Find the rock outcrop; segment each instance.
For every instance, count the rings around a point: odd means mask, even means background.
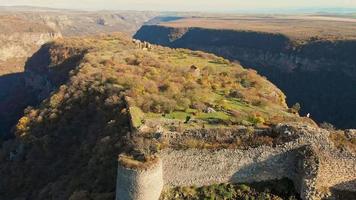
[[[45,43],[61,37],[61,34],[57,32],[51,32],[47,33],[12,33],[11,35],[3,34],[0,33],[0,44],[2,44],[0,50],[0,59],[1,61],[5,61],[12,58],[17,58],[28,57],[32,55],[41,45]]]

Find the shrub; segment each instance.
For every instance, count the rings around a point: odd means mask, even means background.
[[[291,113],[298,114],[301,109],[301,105],[299,103],[295,103],[289,110]]]
[[[221,57],[219,57],[217,58],[210,62],[217,64],[230,64],[230,61]]]
[[[191,104],[191,101],[187,98],[181,97],[183,98],[177,98],[177,105],[179,110],[185,110],[189,108]]]
[[[166,83],[164,84],[163,84],[158,87],[160,92],[165,92],[169,89],[170,85]]]
[[[331,131],[334,131],[335,129],[335,127],[330,123],[324,122],[319,125],[319,126],[324,129]]]
[[[333,131],[329,136],[329,137],[333,142],[335,146],[335,147],[341,150],[348,150],[354,153],[356,153],[356,138],[348,137],[346,135],[344,131]]]
[[[252,82],[246,79],[242,79],[240,83],[244,88],[249,88],[253,86]]]
[[[29,128],[30,118],[26,116],[25,116],[21,118],[16,126],[16,133],[20,135],[20,136],[25,134],[26,132]]]
[[[266,101],[260,100],[253,100],[252,103],[253,106],[261,107],[262,106],[266,106]]]
[[[196,102],[192,104],[192,108],[198,110],[198,111],[202,111],[206,109],[207,107],[204,103],[200,102]]]
[[[264,118],[263,117],[259,115],[254,114],[248,118],[248,121],[252,123],[253,125],[264,124],[265,122]]]
[[[185,199],[194,200],[198,200],[202,199],[207,200],[232,200],[236,199],[257,200],[261,199],[266,200],[294,199],[295,199],[294,194],[277,196],[274,192],[270,192],[268,186],[260,187],[250,186],[245,184],[241,184],[235,185],[237,184],[226,183],[228,184],[217,184],[196,188],[198,187],[178,187],[166,189],[163,193],[160,199],[162,200]],[[293,192],[287,191],[293,194]]]
[[[240,91],[236,90],[230,90],[229,95],[229,96],[234,98],[238,98],[242,99],[243,97],[243,95]]]

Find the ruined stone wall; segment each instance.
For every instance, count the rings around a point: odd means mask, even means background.
[[[312,146],[300,146],[298,142],[294,142],[284,146],[280,146],[275,148],[271,147],[263,146],[259,148],[244,150],[220,150],[214,151],[193,149],[184,151],[167,150],[162,154],[163,159],[163,177],[165,185],[171,186],[201,186],[227,182],[240,183],[257,182],[287,178],[293,181],[295,186],[296,191],[300,194],[302,199],[317,199],[316,183],[319,167],[319,159]]]
[[[356,160],[355,156],[350,155],[346,153],[344,153],[338,156],[332,153],[328,154],[321,155],[320,162],[320,167],[317,179],[317,187],[321,189],[325,188],[334,187],[340,190],[356,190]]]
[[[355,155],[338,153],[328,141],[328,132],[324,130],[314,127],[303,126],[297,127],[280,126],[274,131],[279,131],[291,134],[296,134],[300,137],[294,140],[275,147],[267,146],[262,146],[245,150],[233,149],[210,150],[206,149],[197,149],[179,150],[167,149],[162,151],[159,156],[162,160],[162,169],[157,172],[145,172],[141,175],[135,171],[127,170],[119,166],[118,177],[117,200],[146,199],[157,200],[152,195],[145,191],[150,188],[149,192],[158,193],[159,190],[157,186],[162,185],[170,187],[179,186],[201,186],[219,183],[231,182],[235,183],[242,182],[256,182],[287,178],[294,182],[295,188],[303,200],[315,200],[320,199],[321,195],[317,190],[323,187],[332,187],[341,183],[354,183],[356,179],[356,159]],[[332,157],[327,158],[319,155],[325,155],[326,152],[334,152]],[[352,186],[347,189],[350,191],[356,191],[356,187]],[[120,198],[120,194],[125,195]],[[147,197],[143,197],[146,193]]]
[[[296,191],[300,193],[300,197],[303,199],[310,200],[319,199],[316,188],[316,182],[319,169],[320,165],[320,161],[317,153],[313,146],[307,145],[309,146],[304,146],[296,150],[297,155],[296,156],[296,164],[293,168],[296,172],[294,179],[293,179]]]
[[[218,150],[197,149],[183,150],[164,150],[160,155],[162,162],[157,166],[148,170],[139,170],[129,169],[119,165],[117,183],[117,196],[116,200],[158,200],[163,185],[168,187],[181,186],[201,186],[229,182],[237,183],[246,182],[256,182],[287,178],[291,179],[295,184],[298,191],[303,194],[302,199],[309,199],[307,195],[315,194],[310,192],[310,185],[314,185],[314,182],[310,184],[304,181],[306,176],[304,169],[297,164],[300,162],[300,148],[294,149],[299,145],[296,143],[292,143],[285,146],[276,147],[276,148],[264,146],[257,148],[245,150],[228,149]]]
[[[215,183],[234,182],[250,182],[286,178],[293,178],[293,167],[296,163],[294,150],[285,152],[283,148],[262,147],[260,148],[245,150],[220,150],[214,151],[193,149],[189,150],[176,151],[170,150],[164,152],[162,156],[163,158],[163,174],[165,184],[171,186],[188,186],[192,185],[199,186],[210,185]]]

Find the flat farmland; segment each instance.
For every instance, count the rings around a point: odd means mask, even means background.
[[[218,16],[188,17],[174,21],[161,23],[160,25],[171,27],[196,27],[214,29],[224,29],[246,31],[252,31],[274,33],[279,33],[285,35],[293,40],[307,40],[313,37],[317,37],[321,39],[339,40],[342,39],[356,39],[356,20],[355,15],[344,15],[340,16],[326,15],[263,15],[256,16],[248,15],[241,15],[239,16],[230,16],[226,17]]]

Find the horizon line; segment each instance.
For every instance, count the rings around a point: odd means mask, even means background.
[[[329,12],[334,13],[338,10],[343,13],[348,12],[356,12],[356,7],[339,7],[335,6],[323,7],[317,7],[313,6],[305,7],[285,7],[263,8],[244,8],[224,10],[215,10],[217,11],[209,10],[202,11],[200,10],[187,10],[183,9],[175,10],[170,10],[156,9],[158,10],[150,9],[147,10],[143,9],[136,9],[138,10],[132,9],[99,9],[77,8],[56,7],[42,6],[25,5],[0,5],[0,7],[15,8],[32,8],[56,10],[80,11],[92,12],[109,11],[125,11],[148,12],[178,12],[189,13],[193,12],[202,13],[236,13],[240,12],[245,13],[264,13],[268,12],[283,13],[287,11],[292,11],[301,13],[312,13]]]

